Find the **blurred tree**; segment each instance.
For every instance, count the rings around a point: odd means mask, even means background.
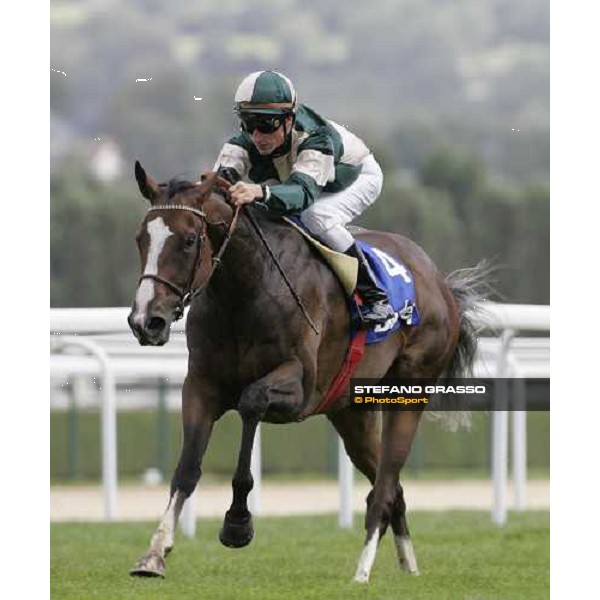
[[[467,222],[469,213],[476,197],[482,190],[485,184],[486,174],[484,165],[472,155],[453,149],[446,148],[437,150],[422,166],[419,175],[421,181],[425,186],[447,191],[452,197],[458,216],[463,222]]]
[[[61,73],[52,72],[50,80],[50,107],[52,112],[64,116],[68,116],[72,109],[72,91],[70,83],[65,75]]]
[[[511,262],[520,275],[514,292],[519,301],[534,303],[549,303],[550,299],[550,193],[547,185],[538,184],[530,186],[521,192],[518,214],[515,224],[514,237],[514,243],[510,249]]]
[[[167,73],[158,73],[155,81],[143,89],[133,83],[123,86],[110,111],[110,117],[106,123],[106,128],[123,146],[126,158],[132,162],[138,158],[157,179],[166,180],[177,175],[193,180],[202,172],[212,167],[223,142],[231,135],[237,125],[233,117],[232,91],[215,81],[209,90],[180,70]],[[222,111],[223,105],[232,107],[230,111]],[[203,89],[209,93],[205,98]]]
[[[301,100],[365,138],[383,164],[386,177],[382,197],[365,215],[364,224],[403,232],[418,241],[444,269],[455,269],[487,256],[506,266],[499,285],[511,300],[543,301],[548,296],[548,179],[549,173],[548,0],[503,0],[450,2],[446,0],[346,0],[343,10],[312,0],[303,3],[298,0],[206,0],[199,4],[183,1],[129,0],[120,3],[76,2],[52,10],[51,66],[67,74],[52,73],[51,107],[62,132],[60,155],[71,145],[112,133],[131,163],[138,157],[157,180],[179,174],[191,178],[212,165],[222,143],[238,127],[231,110],[234,87],[247,70],[272,67],[287,73],[296,81]],[[74,164],[52,182],[52,302],[75,305],[130,301],[131,272],[137,270],[132,232],[119,229],[136,226],[128,217],[142,209],[133,185],[104,188],[88,180],[85,172]],[[273,52],[267,60],[248,41],[251,33]],[[88,275],[95,272],[107,280],[100,291],[89,292],[98,283]],[[124,272],[123,283],[115,284],[114,271]],[[227,44],[236,39],[235,57]],[[324,51],[336,47],[339,54]]]
[[[414,184],[395,181],[391,157],[381,150],[374,151],[384,171],[384,184],[381,196],[361,217],[356,224],[369,228],[400,233],[420,244],[442,270],[451,270],[463,265],[467,255],[464,241],[465,227],[458,217],[452,196],[446,190],[421,187],[416,181]]]
[[[145,209],[145,201],[140,198],[134,183],[103,186],[90,177],[80,165],[72,165],[69,170],[58,174],[51,182],[51,307],[115,306],[128,305],[131,301],[139,273],[138,259],[134,240],[137,228]]]

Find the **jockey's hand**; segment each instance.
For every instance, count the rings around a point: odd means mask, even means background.
[[[241,182],[239,182],[231,186],[229,190],[231,198],[231,203],[235,206],[246,204],[253,202],[254,200],[263,198],[263,191],[260,185],[256,184]]]

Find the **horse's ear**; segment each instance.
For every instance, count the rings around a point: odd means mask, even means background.
[[[152,202],[159,194],[159,190],[157,185],[152,178],[148,176],[138,160],[135,163],[135,177],[140,191],[143,196]]]

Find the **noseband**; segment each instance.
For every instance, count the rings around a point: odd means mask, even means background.
[[[184,313],[184,308],[190,304],[194,297],[200,293],[208,284],[215,270],[221,263],[221,258],[231,237],[236,225],[240,207],[236,207],[235,213],[229,226],[225,221],[210,223],[205,212],[195,208],[180,204],[174,205],[160,205],[152,206],[148,209],[148,213],[160,210],[181,210],[189,212],[200,218],[204,227],[197,236],[196,253],[193,266],[184,289],[174,283],[158,275],[150,274],[144,274],[140,277],[138,285],[145,279],[151,279],[163,285],[175,293],[179,299],[179,303],[175,311],[174,320],[180,320]],[[202,245],[206,237],[205,229],[208,225],[221,226],[227,229],[226,237],[218,252],[212,259],[212,267],[204,287],[193,289],[192,286],[201,258]]]

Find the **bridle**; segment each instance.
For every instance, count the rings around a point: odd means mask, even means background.
[[[229,242],[236,225],[241,206],[236,207],[233,218],[229,224],[224,221],[210,223],[205,212],[195,208],[181,204],[154,205],[150,207],[147,212],[163,210],[181,210],[189,212],[200,218],[203,226],[196,240],[196,251],[193,266],[184,289],[163,277],[153,274],[144,274],[139,278],[138,286],[144,279],[150,279],[165,286],[178,296],[179,302],[175,310],[174,318],[175,322],[183,317],[184,310],[198,294],[206,288],[214,272],[221,265],[221,258]],[[221,226],[227,230],[226,236],[217,254],[213,256],[211,270],[203,286],[193,289],[193,282],[201,260],[202,245],[206,237],[206,230],[208,226]]]
[[[208,217],[204,211],[182,204],[152,205],[147,212],[162,210],[182,210],[190,212],[202,220],[203,228],[197,237],[196,246],[196,254],[192,270],[188,278],[185,289],[158,275],[150,274],[145,274],[140,277],[138,285],[145,279],[151,279],[163,285],[175,293],[179,297],[179,302],[175,310],[174,317],[175,322],[183,317],[185,307],[189,305],[195,297],[207,287],[214,273],[221,263],[222,256],[226,249],[237,224],[239,215],[244,205],[236,205],[232,220],[229,224],[225,221],[213,222],[208,221]],[[206,231],[209,226],[226,228],[226,236],[217,254],[213,256],[211,270],[203,286],[195,289],[192,287],[195,276],[201,260],[202,245],[206,237]],[[302,300],[294,288],[275,255],[261,229],[251,212],[246,211],[245,213],[280,273],[303,315],[315,333],[319,335],[319,330],[312,320]],[[227,201],[227,193],[230,185],[226,182],[217,181],[218,189],[214,192],[224,194]]]

